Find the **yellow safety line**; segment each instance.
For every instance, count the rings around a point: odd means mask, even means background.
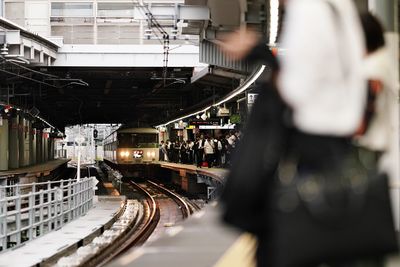
[[[251,234],[245,233],[240,236],[235,242],[223,255],[214,266],[215,267],[256,267],[255,256],[256,247],[257,243],[255,237]]]

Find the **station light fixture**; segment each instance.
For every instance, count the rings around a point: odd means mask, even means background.
[[[275,45],[276,43],[278,33],[279,23],[279,0],[270,0],[270,27],[269,44],[271,45]]]
[[[244,83],[240,88],[236,90],[231,94],[227,96],[223,99],[217,103],[212,106],[219,106],[221,105],[247,90],[261,75],[264,71],[266,67],[265,65],[262,65],[255,74],[255,75],[245,82]]]
[[[240,94],[247,90],[261,75],[264,71],[266,67],[266,65],[261,65],[257,71],[247,80],[238,88],[231,93],[224,97],[223,99],[216,103],[196,112],[189,114],[170,121],[164,124],[159,125],[154,128],[160,129],[158,128],[163,127],[164,127],[172,123],[178,122],[187,118],[194,116],[199,119],[201,117],[204,121],[203,116],[203,115],[207,116],[206,113],[212,106],[217,107],[225,103]],[[202,114],[201,116],[199,115]]]

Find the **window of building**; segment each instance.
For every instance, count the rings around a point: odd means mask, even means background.
[[[134,7],[133,3],[98,3],[97,17],[114,18],[133,18],[134,16]]]
[[[80,2],[76,3],[68,2],[54,2],[52,3],[51,4],[51,16],[56,17],[92,17],[93,15],[93,3],[88,3]]]

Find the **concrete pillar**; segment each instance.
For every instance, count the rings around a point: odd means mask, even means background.
[[[52,145],[53,138],[49,137],[48,140],[48,160],[52,160],[53,158],[53,151],[52,147],[53,143]]]
[[[20,167],[24,167],[29,165],[29,139],[28,124],[28,120],[21,116],[20,115],[19,120],[18,134],[19,136],[19,163]]]
[[[394,91],[397,94],[395,99],[399,99],[399,70],[400,72],[399,63],[399,27],[398,22],[399,12],[398,8],[399,0],[369,0],[368,3],[370,12],[379,18],[383,25],[386,31],[385,36],[386,45],[390,54],[389,56],[391,60],[392,65],[389,69],[394,70],[392,83]],[[395,111],[393,125],[396,131],[395,140],[391,140],[391,145],[397,148],[395,152],[391,155],[393,158],[393,162],[399,163],[398,164],[395,169],[389,174],[391,178],[391,187],[392,199],[395,221],[397,230],[400,230],[400,168],[399,164],[400,160],[400,108],[399,101],[397,101],[397,107]]]
[[[48,133],[43,132],[45,133],[42,134],[43,142],[43,162],[47,162],[48,160],[48,154],[49,156],[48,149],[49,144],[48,141]]]
[[[38,164],[42,162],[42,130],[40,129],[36,129],[36,164]]]
[[[9,122],[9,167],[10,169],[14,169],[19,168],[19,135],[18,131],[19,121],[19,115],[15,114],[14,116],[13,114]]]
[[[24,154],[25,149],[24,127],[25,118],[23,118],[20,114],[19,118],[18,127],[18,133],[19,151],[19,166],[21,167],[25,166],[24,161],[25,152]]]
[[[35,130],[32,126],[32,122],[30,120],[28,125],[29,131],[29,150],[30,154],[29,159],[29,165],[35,165],[36,161],[36,128]]]
[[[27,119],[25,119],[24,128],[24,139],[25,143],[24,158],[24,166],[29,166],[30,164],[31,149],[30,140],[31,124],[29,120]]]
[[[50,147],[49,154],[50,160],[53,160],[54,158],[55,149],[54,148],[54,138],[50,138]]]
[[[9,149],[8,145],[9,139],[9,134],[8,119],[0,117],[0,171],[3,171],[8,170],[8,165]]]

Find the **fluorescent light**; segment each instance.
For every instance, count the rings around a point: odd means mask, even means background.
[[[269,44],[271,45],[275,45],[277,38],[279,23],[279,0],[270,0],[270,23]]]
[[[199,114],[204,113],[212,107],[214,106],[218,106],[228,101],[233,98],[242,93],[246,90],[258,79],[265,69],[267,67],[264,65],[262,65],[253,76],[252,76],[241,85],[238,89],[234,90],[232,94],[228,94],[227,96],[217,103],[209,106],[203,109],[190,114],[188,114],[170,121],[160,125],[156,126],[155,128],[165,127],[165,126],[170,124]]]
[[[243,83],[243,85],[237,89],[230,95],[229,95],[217,103],[212,106],[218,106],[226,102],[247,90],[249,86],[250,86],[258,79],[265,69],[267,67],[264,65],[262,65],[259,69],[254,76],[253,76],[248,80]]]

